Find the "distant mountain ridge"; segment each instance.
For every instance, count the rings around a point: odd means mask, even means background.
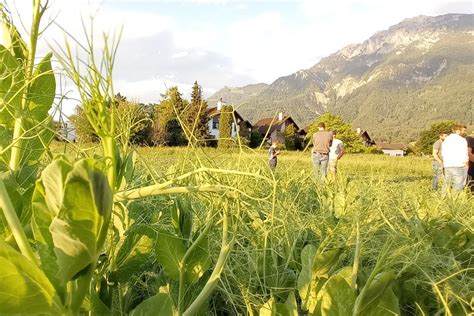
[[[474,14],[449,14],[433,17],[423,16],[407,19],[387,30],[377,32],[363,43],[350,45],[323,59],[312,67],[277,79],[269,85],[263,84],[248,85],[240,88],[223,88],[208,99],[211,104],[221,97],[230,104],[239,105],[239,112],[253,122],[262,117],[274,115],[277,111],[282,111],[294,118],[300,126],[305,126],[317,116],[328,111],[341,115],[358,127],[368,130],[378,139],[388,141],[393,140],[406,141],[416,138],[418,132],[434,121],[445,119],[460,120],[472,125],[474,82]]]

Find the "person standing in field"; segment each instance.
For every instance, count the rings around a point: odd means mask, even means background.
[[[465,125],[458,123],[453,126],[453,131],[443,142],[441,147],[443,158],[445,181],[443,188],[443,194],[445,194],[448,189],[452,187],[455,191],[462,191],[467,181],[468,161],[469,163],[468,152],[468,147],[467,140],[463,137],[466,133],[467,129]]]
[[[468,145],[468,155],[469,159],[468,174],[468,186],[470,189],[471,193],[474,193],[474,131],[473,129],[470,136],[466,137],[466,138]]]
[[[342,141],[336,138],[336,131],[332,131],[333,135],[332,144],[330,148],[328,165],[329,173],[335,176],[337,172],[337,163],[340,158],[345,154],[345,150],[344,145]]]
[[[330,148],[333,140],[333,136],[331,131],[326,131],[325,128],[326,128],[325,123],[322,122],[318,124],[318,131],[313,134],[312,140],[313,144],[312,155],[312,159],[316,180],[320,181],[324,180],[327,174],[328,165]]]
[[[277,157],[279,153],[280,152],[276,150],[276,148],[278,144],[276,140],[272,140],[272,143],[269,149],[268,154],[270,170],[271,169],[273,173],[277,165]]]
[[[432,185],[432,189],[437,191],[439,182],[443,177],[443,164],[441,147],[443,142],[446,138],[448,134],[444,131],[440,131],[439,134],[439,138],[433,145],[432,153],[433,157],[432,167],[434,175],[433,174]]]

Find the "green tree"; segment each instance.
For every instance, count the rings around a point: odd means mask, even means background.
[[[296,148],[296,129],[294,125],[295,124],[290,124],[290,125],[286,127],[284,131],[285,147],[288,150],[295,150]]]
[[[218,144],[219,148],[228,148],[232,146],[233,142],[231,138],[232,134],[233,112],[233,107],[228,105],[222,107],[220,111],[219,124],[219,142]]]
[[[425,154],[431,154],[432,150],[433,143],[439,138],[439,131],[443,131],[447,133],[451,133],[453,127],[456,122],[451,120],[445,120],[447,121],[442,121],[432,124],[428,129],[424,130],[420,133],[420,137],[416,144],[417,153],[418,152]]]
[[[344,144],[345,150],[348,152],[360,152],[364,149],[361,137],[357,133],[351,124],[344,121],[341,117],[328,112],[319,117],[310,125],[309,130],[307,137],[311,139],[312,135],[318,130],[318,125],[320,122],[324,122],[326,126],[326,130],[333,130],[337,131],[337,138],[341,140]]]
[[[207,112],[208,103],[203,99],[201,87],[196,80],[192,88],[191,97],[191,101],[187,107],[184,115],[186,123],[186,128],[189,139],[193,141],[197,141],[206,139],[208,135],[208,124],[209,118]]]
[[[186,144],[186,138],[181,125],[182,119],[184,116],[185,109],[187,105],[187,101],[182,98],[182,96],[177,87],[171,87],[166,92],[163,99],[156,108],[154,122],[155,123],[153,137],[153,142],[158,145],[178,146]]]
[[[127,101],[124,97],[121,99],[116,100],[116,110],[114,111],[116,128],[116,132],[119,142],[126,147],[130,143],[139,144],[148,143],[148,137],[147,133],[150,129],[151,121],[148,117],[143,105],[136,102]]]
[[[69,121],[71,122],[74,127],[75,132],[76,142],[83,143],[93,142],[98,141],[98,137],[88,119],[84,111],[82,106],[77,105],[75,109],[75,113],[69,117]]]
[[[252,131],[250,136],[250,140],[249,147],[252,148],[256,148],[261,145],[262,139],[261,134],[257,131]]]

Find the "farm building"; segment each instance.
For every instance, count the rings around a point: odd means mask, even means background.
[[[362,138],[363,144],[367,147],[373,146],[376,144],[374,140],[370,137],[367,131],[360,129],[362,128],[357,128],[357,134]]]
[[[397,157],[402,157],[406,154],[407,146],[407,145],[399,143],[383,143],[380,142],[376,143],[377,148],[379,149],[386,155]]]
[[[296,137],[303,141],[306,132],[302,129],[300,129],[294,120],[289,116],[284,116],[281,111],[278,116],[272,117],[263,118],[254,124],[253,130],[258,132],[262,138],[269,138],[273,139],[275,138],[280,139],[284,139],[284,133],[287,128],[292,125],[295,129]]]

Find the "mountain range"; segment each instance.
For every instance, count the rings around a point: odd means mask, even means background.
[[[221,98],[228,103],[237,107],[240,114],[254,123],[260,118],[271,116],[280,111],[293,117],[300,127],[304,127],[326,111],[340,115],[355,126],[368,130],[372,137],[381,141],[410,141],[416,139],[420,131],[437,121],[448,119],[460,121],[473,126],[474,106],[473,102],[474,90],[474,14],[448,14],[434,17],[422,16],[407,19],[383,31],[378,32],[362,43],[350,45],[323,59],[309,69],[300,70],[292,74],[280,77],[270,84],[259,83],[238,87],[225,87],[207,99],[211,105]]]

